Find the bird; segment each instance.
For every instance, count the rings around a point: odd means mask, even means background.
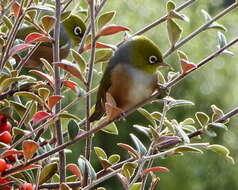
[[[128,40],[118,47],[114,54],[110,59],[100,82],[97,94],[95,110],[89,118],[89,121],[92,122],[98,120],[105,114],[105,110],[106,94],[108,93],[112,96],[116,103],[117,107],[123,110],[126,110],[134,106],[146,98],[148,98],[158,88],[157,69],[161,67],[165,67],[168,69],[173,68],[164,62],[162,54],[159,48],[153,41],[146,37],[142,35],[138,35],[128,39]]]
[[[73,14],[72,14],[62,22],[60,26],[60,38],[59,42],[60,50],[60,59],[65,59],[68,55],[73,42],[75,45],[79,44],[85,32],[86,28],[85,24],[80,17],[77,16]],[[40,59],[40,58],[44,58],[45,59],[50,63],[54,62],[53,61],[52,47],[52,43],[48,42],[44,42],[40,44],[40,45],[30,57],[24,66],[32,68],[39,67],[42,65]],[[16,39],[20,40],[24,40],[27,35],[34,32],[40,32],[33,26],[26,26],[21,28],[20,28],[18,32],[17,31]],[[13,57],[15,58],[17,63],[19,63],[21,58],[25,56],[26,55],[26,51]],[[53,36],[53,29],[50,33],[51,36]]]

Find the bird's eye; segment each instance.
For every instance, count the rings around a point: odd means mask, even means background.
[[[150,64],[154,64],[157,63],[158,60],[156,56],[153,55],[149,57],[149,62]]]
[[[74,33],[77,37],[78,36],[81,34],[81,28],[78,26],[77,25],[74,29]]]

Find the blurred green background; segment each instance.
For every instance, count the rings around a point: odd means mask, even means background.
[[[220,130],[216,130],[218,136],[213,138],[204,136],[203,142],[217,143],[224,145],[230,149],[231,153],[237,163],[233,165],[215,153],[206,151],[203,155],[194,153],[188,153],[183,156],[175,156],[157,160],[155,164],[169,168],[171,172],[164,174],[159,174],[161,180],[158,186],[160,190],[191,189],[189,190],[233,190],[238,189],[238,169],[237,164],[238,148],[237,143],[238,139],[237,116],[231,120],[229,127],[229,131]],[[237,51],[237,44],[229,49],[234,52],[234,56],[221,55],[210,62],[174,87],[171,92],[171,96],[177,99],[186,99],[194,102],[196,106],[190,107],[179,107],[168,112],[167,118],[181,121],[188,117],[193,117],[197,111],[201,111],[211,115],[210,105],[214,104],[223,109],[225,113],[229,111],[238,105],[238,90],[237,85],[238,79],[237,75],[238,71],[237,62],[238,58]],[[108,1],[102,12],[115,10],[117,13],[114,19],[113,23],[122,25],[128,27],[135,32],[159,18],[166,13],[166,0],[116,0],[114,1]],[[144,118],[138,113],[134,113],[126,118],[127,122],[117,122],[119,133],[118,137],[101,132],[97,133],[93,141],[94,146],[98,146],[104,149],[108,155],[115,153],[119,153],[123,159],[128,158],[127,154],[116,145],[118,142],[127,143],[134,146],[128,134],[135,133],[147,146],[149,142],[144,135],[138,132],[133,128],[133,124],[148,124]],[[204,1],[198,0],[188,8],[181,12],[190,18],[190,23],[178,22],[184,30],[182,36],[183,39],[194,30],[204,23],[204,19],[201,14],[201,9],[204,9],[214,16],[233,2],[228,0]],[[213,30],[207,30],[196,37],[180,49],[188,55],[190,61],[197,63],[217,49],[217,31]],[[165,23],[156,27],[144,34],[149,37],[158,44],[164,53],[169,47],[169,42]],[[237,10],[233,10],[231,13],[219,20],[228,30],[225,35],[229,41],[237,37],[237,23],[238,17]],[[73,153],[67,156],[67,162],[76,162],[79,155],[83,153],[83,143],[78,143],[72,146]],[[104,182],[102,185],[109,189],[118,190],[122,189],[120,183],[115,179]],[[103,38],[100,41],[116,44],[123,38],[123,34],[116,35]],[[174,53],[165,60],[179,71],[180,69],[176,53]],[[70,110],[71,112],[82,117],[84,112],[84,104],[81,102]],[[154,110],[161,111],[162,106],[161,102],[144,106],[150,111]],[[101,168],[94,153],[93,154],[93,166],[99,171]],[[101,76],[94,75],[94,85],[97,85]],[[75,0],[75,2],[69,9],[75,9],[79,2]],[[175,0],[176,4],[179,5],[185,2],[185,0]],[[65,104],[73,99],[75,95],[71,95],[65,102]],[[80,6],[85,7],[85,1],[81,1]]]

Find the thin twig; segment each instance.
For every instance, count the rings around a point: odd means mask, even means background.
[[[61,9],[61,5],[60,0],[56,0],[55,2],[56,2],[55,6],[56,6],[55,14],[56,22],[55,20],[54,34],[53,53],[53,61],[55,62],[59,62],[60,60],[60,51],[59,47],[60,33],[60,21]],[[66,174],[65,168],[66,166],[66,160],[64,150],[60,150],[62,151],[59,151],[59,169],[60,179],[60,183],[64,183],[65,182]],[[61,87],[60,70],[60,68],[56,66],[54,66],[55,78],[54,77],[55,83],[55,95],[61,95],[61,90],[60,92]],[[56,127],[57,139],[57,145],[59,146],[63,144],[64,142],[60,118],[58,118],[55,122]],[[55,110],[55,114],[57,114],[61,112],[61,102],[59,101],[56,105]]]

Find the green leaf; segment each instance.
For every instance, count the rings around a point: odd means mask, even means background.
[[[80,121],[80,119],[74,115],[67,112],[68,111],[63,111],[65,112],[59,114],[59,117],[62,118],[73,119],[77,121]]]
[[[135,182],[129,190],[140,190],[141,188],[142,183],[141,182],[137,182],[136,184]]]
[[[139,125],[133,125],[133,127],[137,129],[139,131],[143,133],[147,136],[150,137],[151,132],[150,128]]]
[[[182,28],[174,21],[172,19],[168,19],[167,22],[167,29],[169,37],[170,42],[172,47],[173,47],[180,38],[182,32]]]
[[[168,1],[166,6],[167,8],[168,13],[169,12],[175,9],[176,8],[176,4],[172,1]]]
[[[166,82],[166,81],[163,75],[160,71],[157,71],[157,75],[158,83],[163,84],[167,83]]]
[[[42,99],[38,96],[31,92],[23,91],[19,92],[17,92],[13,95],[22,96],[28,98],[37,102],[43,105],[44,104]]]
[[[103,131],[110,134],[117,135],[118,135],[118,130],[116,124],[113,122],[111,123],[101,130]]]
[[[183,52],[179,50],[177,50],[177,54],[179,58],[179,60],[183,60],[181,59],[185,60],[189,60],[188,59],[187,55]]]
[[[8,30],[12,30],[11,29],[13,25],[10,19],[5,15],[2,17],[3,24],[4,23],[8,29]]]
[[[108,159],[109,163],[112,165],[116,164],[117,163],[120,161],[120,155],[116,154],[111,155]]]
[[[173,125],[177,131],[180,137],[183,139],[184,143],[188,144],[189,142],[190,144],[190,140],[188,136],[183,130],[181,126],[176,122],[178,121],[173,120],[172,123],[173,121]]]
[[[109,11],[111,12],[107,12],[101,15],[98,20],[97,25],[98,23],[98,29],[102,28],[104,26],[111,21],[114,17],[116,13],[115,11]]]
[[[55,21],[55,17],[47,15],[45,17],[44,15],[41,19],[41,22],[44,29],[48,34],[52,29],[54,26]]]
[[[219,44],[219,48],[224,48],[222,47],[226,46],[227,42],[226,38],[224,34],[218,31],[217,34]]]
[[[169,14],[170,19],[171,18],[178,19],[184,21],[188,23],[190,20],[186,15],[182,14],[179,14],[181,13],[174,11],[176,10],[172,10]]]
[[[113,51],[110,49],[104,49],[96,51],[95,56],[95,63],[104,62],[109,60],[113,54]]]
[[[193,102],[186,100],[173,100],[175,101],[171,101],[168,105],[168,109],[169,109],[180,106],[192,106],[195,104]]]
[[[157,125],[155,120],[154,119],[148,111],[142,108],[138,108],[137,111],[141,114],[154,126],[156,126]]]
[[[103,149],[99,147],[94,147],[94,150],[96,154],[98,157],[98,158],[103,159],[107,159],[108,158],[107,155]]]
[[[175,152],[194,152],[201,153],[201,154],[204,152],[199,149],[192,146],[187,145],[183,145],[181,146],[180,146],[176,148],[175,147]]]
[[[195,115],[195,116],[199,123],[201,127],[203,127],[207,126],[209,121],[209,117],[206,113],[202,112],[197,112]]]
[[[182,123],[182,125],[191,125],[195,124],[195,121],[191,118],[186,118]]]
[[[217,123],[213,122],[214,123],[209,123],[208,126],[211,126],[217,128],[221,128],[227,130],[228,130],[227,126],[225,124],[221,123]]]
[[[146,154],[147,153],[147,149],[146,148],[143,144],[134,134],[130,134],[131,137],[135,145],[138,152],[141,156]]]
[[[54,76],[55,74],[53,73],[55,73],[53,68],[49,62],[45,59],[44,58],[40,58],[40,60],[43,64],[46,69],[50,74],[50,76]]]
[[[223,117],[224,116],[224,112],[219,108],[215,105],[211,105],[211,106],[213,113],[212,118],[212,122],[214,122],[219,119]],[[227,119],[227,120],[222,123],[228,123],[229,121],[229,119]]]
[[[39,184],[42,184],[46,182],[50,179],[51,179],[54,174],[57,173],[58,165],[58,164],[54,162],[55,163],[51,163],[45,166],[41,171],[39,179]]]
[[[87,168],[89,176],[92,180],[96,179],[96,173],[95,171],[88,160],[87,160],[82,156],[80,156],[79,160],[78,158],[78,163],[81,174],[83,174],[84,176],[85,168]]]
[[[121,172],[122,172],[122,176],[123,174],[128,180],[133,176],[135,171],[138,166],[138,164],[136,163],[130,162],[126,162],[128,163],[123,164]]]
[[[27,77],[25,76],[18,76],[20,77],[15,77],[7,78],[1,82],[0,87],[0,92],[1,92],[10,87],[11,85],[12,84],[16,82],[17,82],[27,79]]]
[[[71,49],[71,54],[74,60],[78,65],[79,66],[81,71],[84,72],[86,67],[86,62],[84,58],[83,58],[81,54],[80,54],[76,51],[73,49]]]
[[[45,101],[48,99],[50,92],[51,91],[47,88],[39,88],[38,91],[39,96]]]
[[[214,145],[210,145],[209,144],[208,149],[216,152],[227,159],[229,161],[233,164],[235,164],[235,162],[233,158],[229,155],[230,153],[229,149],[228,149],[225,147],[221,145],[217,144],[212,144]]]
[[[72,140],[78,135],[79,129],[78,125],[74,120],[70,120],[68,124],[68,131],[70,139]]]

